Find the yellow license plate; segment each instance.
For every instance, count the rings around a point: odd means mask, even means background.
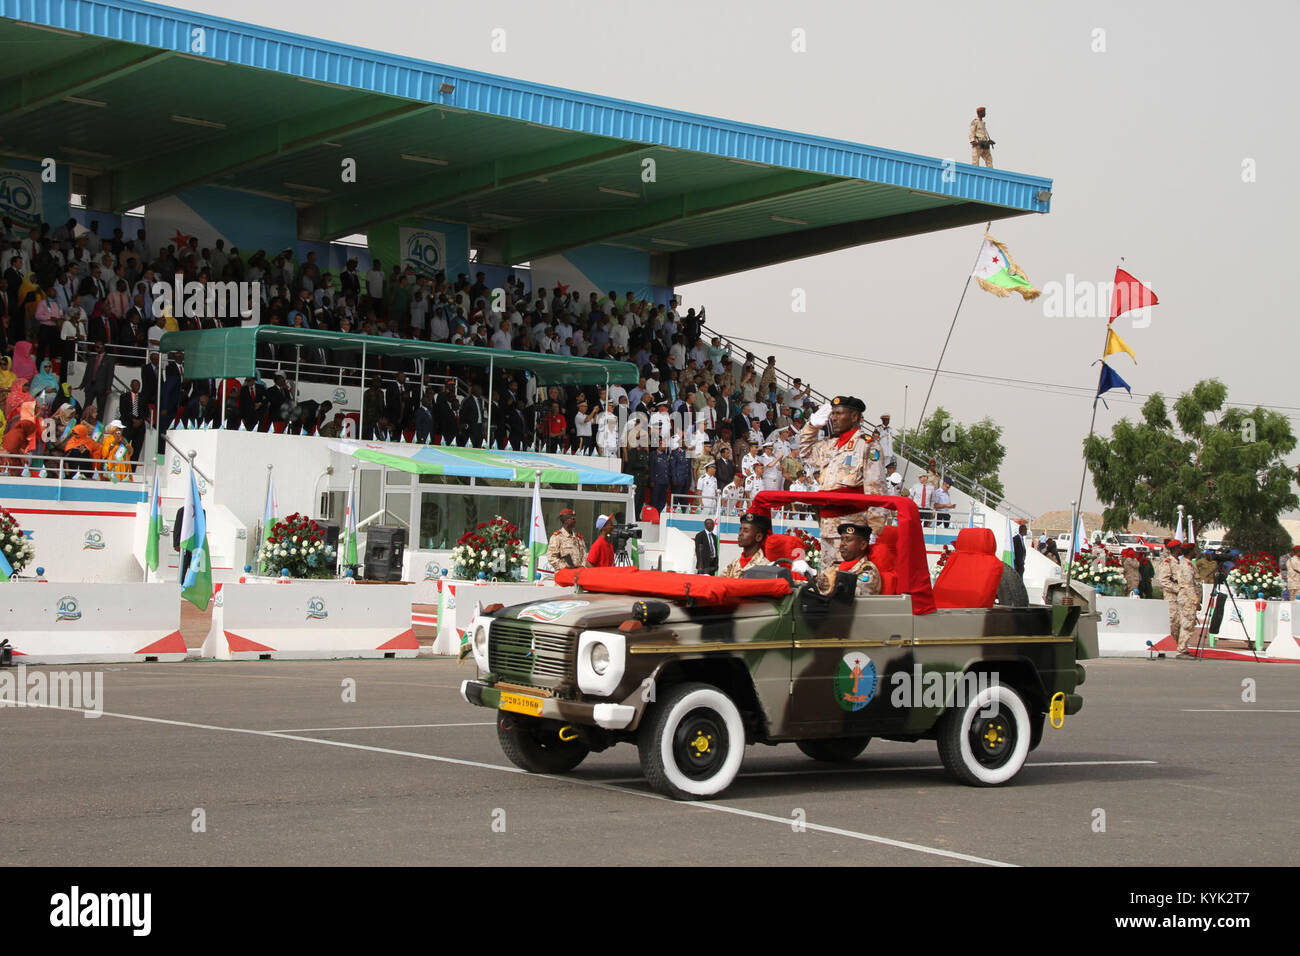
[[[501,692],[498,705],[499,709],[534,716],[541,716],[544,700],[524,695]]]

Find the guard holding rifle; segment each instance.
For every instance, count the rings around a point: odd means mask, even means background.
[[[554,532],[549,540],[546,555],[553,572],[566,568],[580,568],[585,565],[588,549],[581,535],[574,530],[576,525],[576,515],[573,509],[566,507],[559,512],[562,527]]]
[[[989,168],[993,167],[991,148],[995,143],[991,140],[984,121],[986,110],[983,106],[976,109],[976,116],[971,122],[969,130],[969,137],[972,150],[972,165],[978,166],[981,158]]]

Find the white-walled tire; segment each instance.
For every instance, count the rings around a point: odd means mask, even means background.
[[[638,746],[643,774],[654,790],[675,799],[690,800],[713,796],[725,790],[734,780],[742,762],[745,745],[744,725],[738,708],[724,692],[713,686],[700,683],[686,683],[674,687],[654,705],[648,720],[642,722],[638,735]]]
[[[939,754],[947,771],[960,781],[973,786],[997,786],[1010,781],[1021,769],[1031,748],[1032,724],[1026,707],[1021,697],[1013,687],[996,681],[982,690],[963,706],[951,708],[941,717],[937,738]]]

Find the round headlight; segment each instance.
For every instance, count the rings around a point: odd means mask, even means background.
[[[473,639],[474,649],[481,654],[485,654],[487,645],[487,629],[481,625],[475,628]]]
[[[608,648],[604,643],[596,642],[590,646],[589,652],[591,667],[595,674],[599,675],[603,675],[608,668],[610,661],[610,653]]]

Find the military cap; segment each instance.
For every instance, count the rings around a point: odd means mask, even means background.
[[[851,396],[836,396],[831,402],[832,407],[845,407],[863,413],[866,408],[865,404],[861,399]]]
[[[871,534],[871,530],[868,524],[862,523],[847,522],[838,525],[837,532],[841,535],[852,533],[869,540]]]
[[[562,518],[576,516],[575,510],[569,507],[564,507],[559,513],[559,517]]]
[[[1178,539],[1167,539],[1164,543],[1165,548],[1170,549],[1174,549],[1182,547],[1182,542]]]
[[[772,531],[772,524],[769,516],[753,512],[748,512],[740,518],[740,523],[753,525],[759,530],[768,533]]]

